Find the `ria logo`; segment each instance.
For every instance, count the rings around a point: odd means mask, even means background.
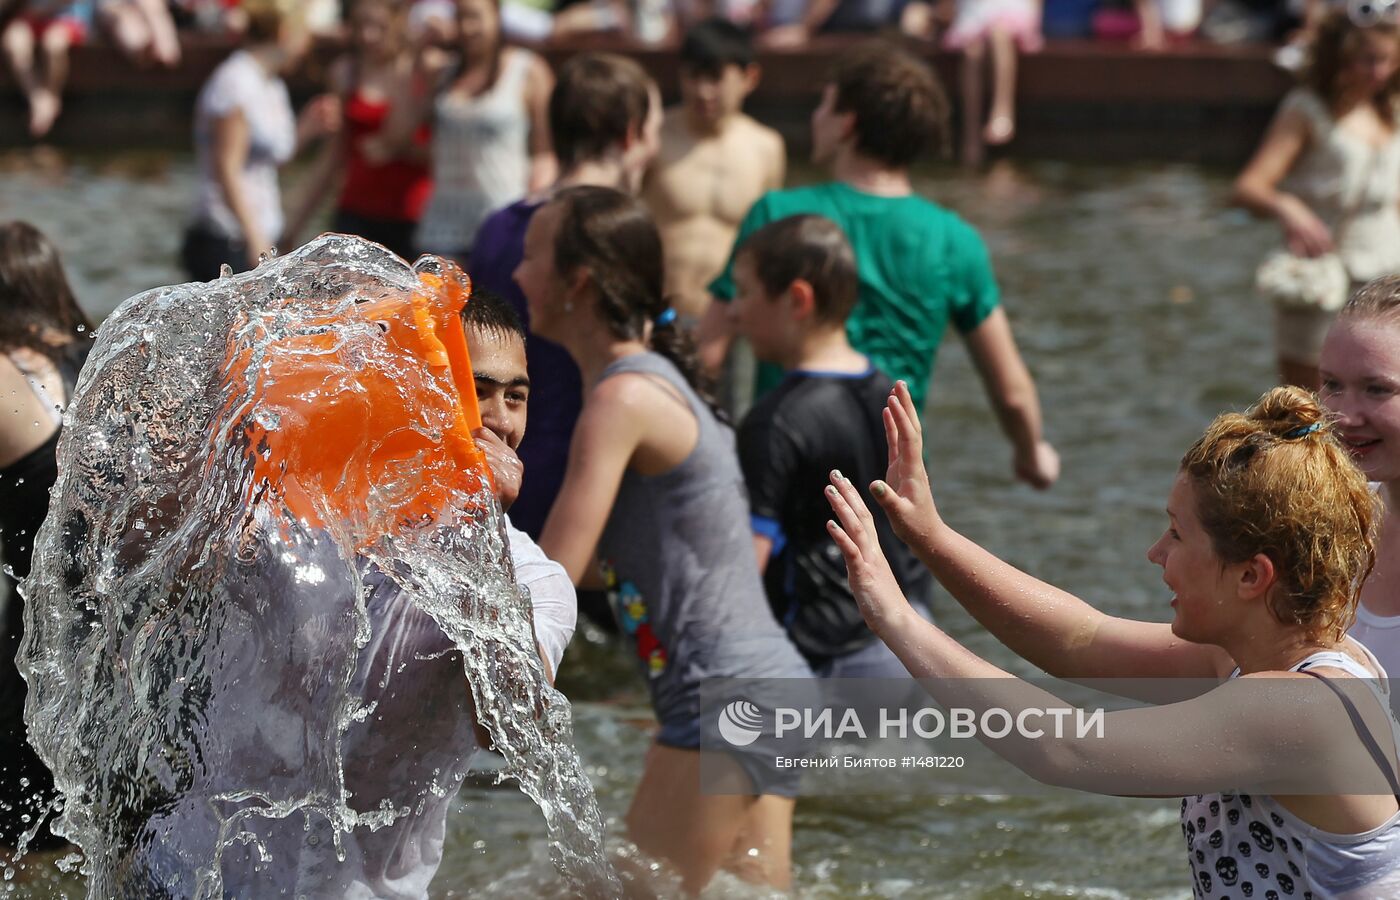
[[[734,747],[744,747],[751,744],[760,737],[763,721],[761,712],[756,705],[746,700],[735,700],[726,705],[720,712],[718,718],[718,728],[721,736]]]

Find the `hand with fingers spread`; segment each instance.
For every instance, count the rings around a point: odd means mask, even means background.
[[[928,476],[923,461],[922,428],[907,383],[898,381],[882,413],[888,448],[888,466],[885,480],[872,483],[870,491],[887,515],[897,536],[917,551],[925,544],[941,520],[933,500]]]
[[[912,610],[895,577],[880,545],[873,518],[855,486],[838,471],[833,471],[830,477],[831,483],[826,489],[826,495],[837,520],[827,522],[827,530],[845,558],[849,585],[867,625],[882,638],[892,628],[896,628],[901,617]]]

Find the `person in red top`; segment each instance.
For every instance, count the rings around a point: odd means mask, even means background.
[[[310,184],[291,220],[287,234],[298,244],[304,229],[329,194],[339,188],[331,230],[360,236],[384,245],[403,258],[413,260],[413,232],[432,190],[427,154],[429,130],[423,125],[410,147],[398,157],[379,164],[370,162],[361,150],[364,140],[380,131],[388,117],[393,100],[410,95],[415,69],[406,37],[406,15],[400,5],[387,0],[359,0],[351,15],[351,50],[334,64],[330,78],[341,104],[340,132],[332,136],[312,173]]]

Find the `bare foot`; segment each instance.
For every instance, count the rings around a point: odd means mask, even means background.
[[[1015,123],[1013,117],[1006,115],[994,115],[988,121],[983,132],[983,139],[986,144],[996,146],[1007,144],[1012,140],[1015,134]]]
[[[55,93],[45,88],[40,88],[33,93],[30,98],[30,134],[36,138],[42,138],[51,130],[61,110],[61,98]]]

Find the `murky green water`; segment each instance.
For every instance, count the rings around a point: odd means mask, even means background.
[[[921,192],[959,211],[987,236],[1021,347],[1039,383],[1050,437],[1064,457],[1064,478],[1050,493],[1039,494],[1011,482],[1009,455],[964,352],[952,345],[942,353],[928,415],[935,496],[949,519],[1004,558],[1115,613],[1166,620],[1168,593],[1143,553],[1164,525],[1163,504],[1179,456],[1216,411],[1245,405],[1272,384],[1268,310],[1249,290],[1254,264],[1277,239],[1271,227],[1223,209],[1226,177],[1186,166],[1119,169],[1037,163],[974,176],[938,169],[919,178]],[[1177,898],[1191,895],[1174,802],[1097,798],[947,798],[908,796],[804,798],[796,810],[794,852],[799,893],[805,897],[1055,898]],[[189,159],[127,155],[103,162],[13,157],[0,157],[0,218],[29,218],[63,247],[81,301],[98,316],[138,290],[179,279],[173,258],[192,183]],[[641,765],[650,720],[643,687],[620,651],[581,632],[566,655],[559,684],[576,702],[578,744],[612,828],[618,830]],[[469,809],[451,819],[446,861],[435,884],[441,897],[532,896],[551,880],[543,825],[531,802],[508,789],[468,788]],[[1013,672],[1030,671],[944,597],[934,612],[954,635]]]

